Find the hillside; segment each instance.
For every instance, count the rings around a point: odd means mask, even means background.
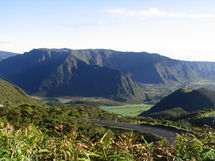
[[[172,118],[171,117],[172,121],[176,122],[180,121],[180,122],[184,121],[182,122],[189,122],[191,125],[199,127],[203,127],[203,126],[207,125],[213,128],[215,128],[215,108],[210,108],[212,109],[208,109],[197,111],[195,111],[190,113],[184,114],[180,116]]]
[[[8,52],[4,51],[0,51],[0,61],[2,61],[2,60],[7,58],[10,57],[17,55],[17,53]]]
[[[1,79],[0,80],[0,104],[7,102],[14,103],[31,102],[31,100],[29,96],[21,89],[16,86],[13,85]]]
[[[58,50],[50,50],[43,49],[39,50],[33,50],[28,53],[21,55],[16,56],[3,61],[0,64],[0,73],[5,77],[13,82],[17,85],[25,90],[29,93],[34,95],[45,96],[72,96],[95,97],[102,97],[109,98],[121,101],[132,100],[140,100],[144,96],[139,86],[128,76],[123,74],[119,71],[111,68],[98,66],[99,65],[88,64],[70,54],[70,50],[66,49]]]
[[[203,88],[196,89],[188,88],[182,88],[184,89],[179,89],[171,94],[164,98],[158,103],[149,110],[141,114],[142,116],[150,114],[157,113],[164,115],[165,113],[167,114],[172,112],[173,113],[180,114],[180,112],[182,113],[191,112],[199,110],[201,110],[209,108],[214,108],[215,106],[215,92],[211,90]]]

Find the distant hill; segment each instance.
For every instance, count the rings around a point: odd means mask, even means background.
[[[106,67],[96,65],[92,64],[88,64],[72,55],[70,50],[66,49],[58,50],[53,50],[41,49],[39,50],[33,50],[28,53],[22,55],[18,55],[2,61],[0,64],[0,73],[5,77],[15,83],[26,91],[31,94],[42,96],[73,96],[96,97],[102,97],[109,98],[121,101],[132,100],[141,100],[137,97],[143,97],[140,87],[128,76],[123,74],[118,70]]]
[[[207,89],[203,88],[196,89],[188,88],[184,88],[176,91],[164,98],[158,103],[149,110],[141,114],[142,115],[154,115],[155,112],[155,114],[164,115],[162,116],[172,113],[172,115],[183,114],[185,114],[187,112],[191,112],[199,110],[201,110],[209,108],[214,108],[215,106],[215,92],[212,90]]]
[[[0,51],[0,61],[2,61],[2,60],[7,58],[10,57],[17,55],[17,53],[8,52],[4,51]]]
[[[28,102],[32,102],[31,98],[21,89],[16,86],[13,85],[5,81],[0,78],[0,104],[4,104],[5,102],[16,103]]]

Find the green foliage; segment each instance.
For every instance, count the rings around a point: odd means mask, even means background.
[[[9,124],[5,124],[1,122],[0,125],[0,156],[1,160],[63,160],[67,160],[110,161],[121,160],[125,161],[136,160],[146,161],[153,160],[157,161],[164,160],[164,161],[175,160],[181,161],[186,160],[211,160],[215,159],[215,147],[213,143],[215,142],[215,135],[207,130],[198,138],[191,134],[185,135],[178,135],[175,146],[170,145],[164,140],[154,143],[149,143],[143,137],[141,143],[134,133],[125,134],[109,135],[109,131],[99,138],[101,139],[93,140],[88,137],[81,135],[74,130],[67,134],[61,134],[58,136],[51,136],[39,128],[32,125],[27,126],[27,127],[14,130],[13,126]]]
[[[180,107],[176,107],[174,108],[170,108],[172,109],[165,110],[158,112],[154,112],[149,115],[150,117],[157,118],[163,118],[167,119],[177,117],[181,117],[179,116],[189,113],[187,112]]]
[[[198,132],[198,135],[194,134],[178,135],[175,145],[170,145],[164,140],[156,139],[150,135],[130,132],[111,129],[111,130],[100,126],[96,126],[86,121],[88,119],[107,120],[111,121],[112,120],[126,121],[128,120],[113,114],[111,114],[96,107],[87,105],[71,105],[63,107],[47,106],[35,104],[6,104],[0,108],[0,160],[66,160],[109,161],[123,160],[128,161],[132,160],[143,161],[153,160],[157,161],[164,160],[168,161],[169,160],[205,160],[214,159],[215,153],[215,134],[213,129],[205,128],[202,132]],[[141,122],[150,122],[157,126],[160,124],[169,126],[174,125],[181,122],[175,122],[164,120],[149,118],[142,118]]]
[[[205,131],[200,138],[198,138],[191,134],[187,134],[183,136],[179,135],[177,137],[176,150],[175,152],[178,159],[179,160],[210,160],[208,159],[214,160],[215,158],[215,133],[209,132],[210,131]]]
[[[23,104],[15,106],[9,105],[0,108],[0,118],[3,122],[12,124],[16,129],[19,128],[26,127],[29,125],[33,124],[42,128],[47,129],[50,135],[57,136],[61,133],[67,134],[68,133],[75,129],[81,134],[88,136],[92,138],[98,137],[104,134],[107,130],[103,127],[94,125],[84,120],[88,119],[107,120],[111,121],[116,119],[120,121],[121,120],[125,120],[127,119],[120,118],[116,115],[109,113],[98,108],[93,106],[85,105],[71,105],[66,107],[44,106],[36,104]]]

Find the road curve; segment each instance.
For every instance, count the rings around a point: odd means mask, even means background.
[[[112,126],[117,127],[130,129],[144,133],[152,133],[160,136],[167,139],[170,143],[174,143],[176,136],[177,133],[182,133],[185,131],[179,130],[170,129],[163,127],[158,127],[151,125],[132,124],[127,123],[111,122],[107,121],[91,120],[86,120],[89,122],[96,124],[98,124],[106,126]]]

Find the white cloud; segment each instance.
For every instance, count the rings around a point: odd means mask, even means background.
[[[215,17],[215,15],[207,14],[197,14],[179,13],[172,13],[164,11],[162,11],[156,8],[151,8],[147,10],[129,10],[125,8],[117,8],[115,9],[109,9],[105,10],[106,13],[119,17],[170,17],[187,18],[206,18]]]

